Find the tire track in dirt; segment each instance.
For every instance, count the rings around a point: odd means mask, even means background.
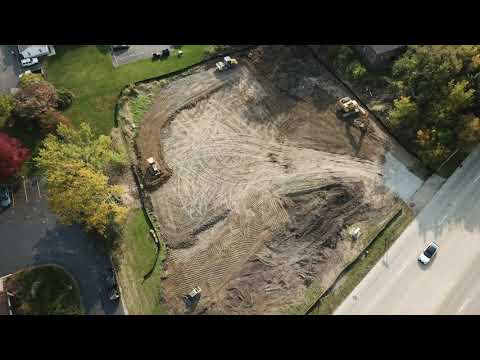
[[[162,92],[152,110],[146,117],[140,131],[138,145],[141,154],[157,153],[172,172],[171,177],[159,188],[151,193],[152,202],[165,240],[170,248],[167,264],[168,277],[163,282],[164,296],[172,311],[181,313],[185,309],[180,297],[196,286],[202,286],[201,308],[216,311],[248,313],[278,309],[279,305],[295,303],[305,291],[305,279],[324,275],[326,282],[338,264],[359,248],[347,250],[344,245],[338,246],[347,256],[325,246],[341,240],[340,231],[350,223],[365,221],[357,211],[379,215],[374,211],[393,204],[389,194],[377,193],[382,180],[380,166],[384,148],[375,137],[368,135],[363,139],[362,158],[351,142],[360,140],[361,133],[351,128],[350,137],[345,135],[344,123],[335,117],[331,105],[321,106],[295,101],[287,97],[249,67],[240,65],[224,78],[211,70],[203,70],[171,83]],[[299,196],[305,199],[305,208],[291,200]],[[310,255],[312,262],[305,261]]]

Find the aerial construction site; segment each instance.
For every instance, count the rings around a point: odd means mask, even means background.
[[[148,191],[162,236],[168,248],[161,296],[171,313],[250,314],[270,314],[287,312],[290,307],[303,301],[308,288],[314,284],[323,289],[329,287],[346,265],[364,249],[366,243],[351,236],[351,230],[359,228],[364,237],[369,234],[415,191],[415,185],[408,189],[397,189],[385,179],[397,170],[395,177],[405,186],[414,175],[410,169],[415,161],[375,123],[370,114],[361,112],[355,121],[338,113],[339,99],[350,96],[320,64],[307,46],[262,46],[235,57],[238,63],[227,69],[220,69],[213,64],[201,66],[166,83],[156,95],[151,109],[143,118],[136,138],[137,156],[145,174],[150,165],[146,159],[154,158],[162,182]],[[193,307],[187,306],[183,297],[196,288],[201,288],[201,293]],[[390,168],[385,163],[386,156],[396,159],[397,165]]]

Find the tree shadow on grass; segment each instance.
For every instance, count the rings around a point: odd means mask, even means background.
[[[78,282],[82,299],[86,314],[96,314],[100,313],[111,314],[116,313],[118,306],[118,302],[111,302],[108,298],[108,291],[105,276],[107,270],[110,266],[110,264],[106,250],[101,238],[95,235],[85,233],[79,225],[69,226],[57,224],[50,228],[34,247],[35,254],[34,259],[34,264],[41,264],[50,263],[57,264],[65,268]]]
[[[101,53],[104,54],[112,53],[111,52],[111,45],[96,45],[97,50]]]

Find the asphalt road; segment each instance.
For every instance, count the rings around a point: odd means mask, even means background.
[[[11,88],[15,88],[18,83],[18,76],[21,72],[20,65],[16,56],[12,55],[11,52],[16,47],[8,45],[0,45],[0,93],[9,93]]]
[[[125,50],[115,51],[112,54],[112,62],[114,67],[117,67],[123,65],[143,59],[150,58],[154,52],[161,53],[162,50],[171,48],[171,45],[130,45],[129,44],[130,48]]]
[[[48,209],[48,205],[41,186],[37,187],[37,181],[29,178],[24,188],[23,184],[14,194],[14,204],[6,210],[0,212],[0,277],[17,271],[28,266],[52,263],[60,265],[73,275],[78,282],[86,313],[94,315],[115,314],[120,315],[124,313],[121,302],[112,302],[107,298],[104,275],[109,265],[109,260],[101,245],[101,239],[89,236],[78,226],[66,226],[58,223],[55,215]]]
[[[375,266],[333,314],[480,314],[480,282],[477,277],[480,272],[480,146],[464,162],[462,167],[455,172],[410,225]],[[416,258],[430,241],[435,241],[440,247],[437,255],[429,265],[423,267]]]

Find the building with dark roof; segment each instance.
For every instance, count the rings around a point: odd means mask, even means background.
[[[392,63],[392,61],[402,53],[406,49],[406,45],[356,45],[352,47],[362,56],[362,57],[366,66],[372,70],[384,68]]]

